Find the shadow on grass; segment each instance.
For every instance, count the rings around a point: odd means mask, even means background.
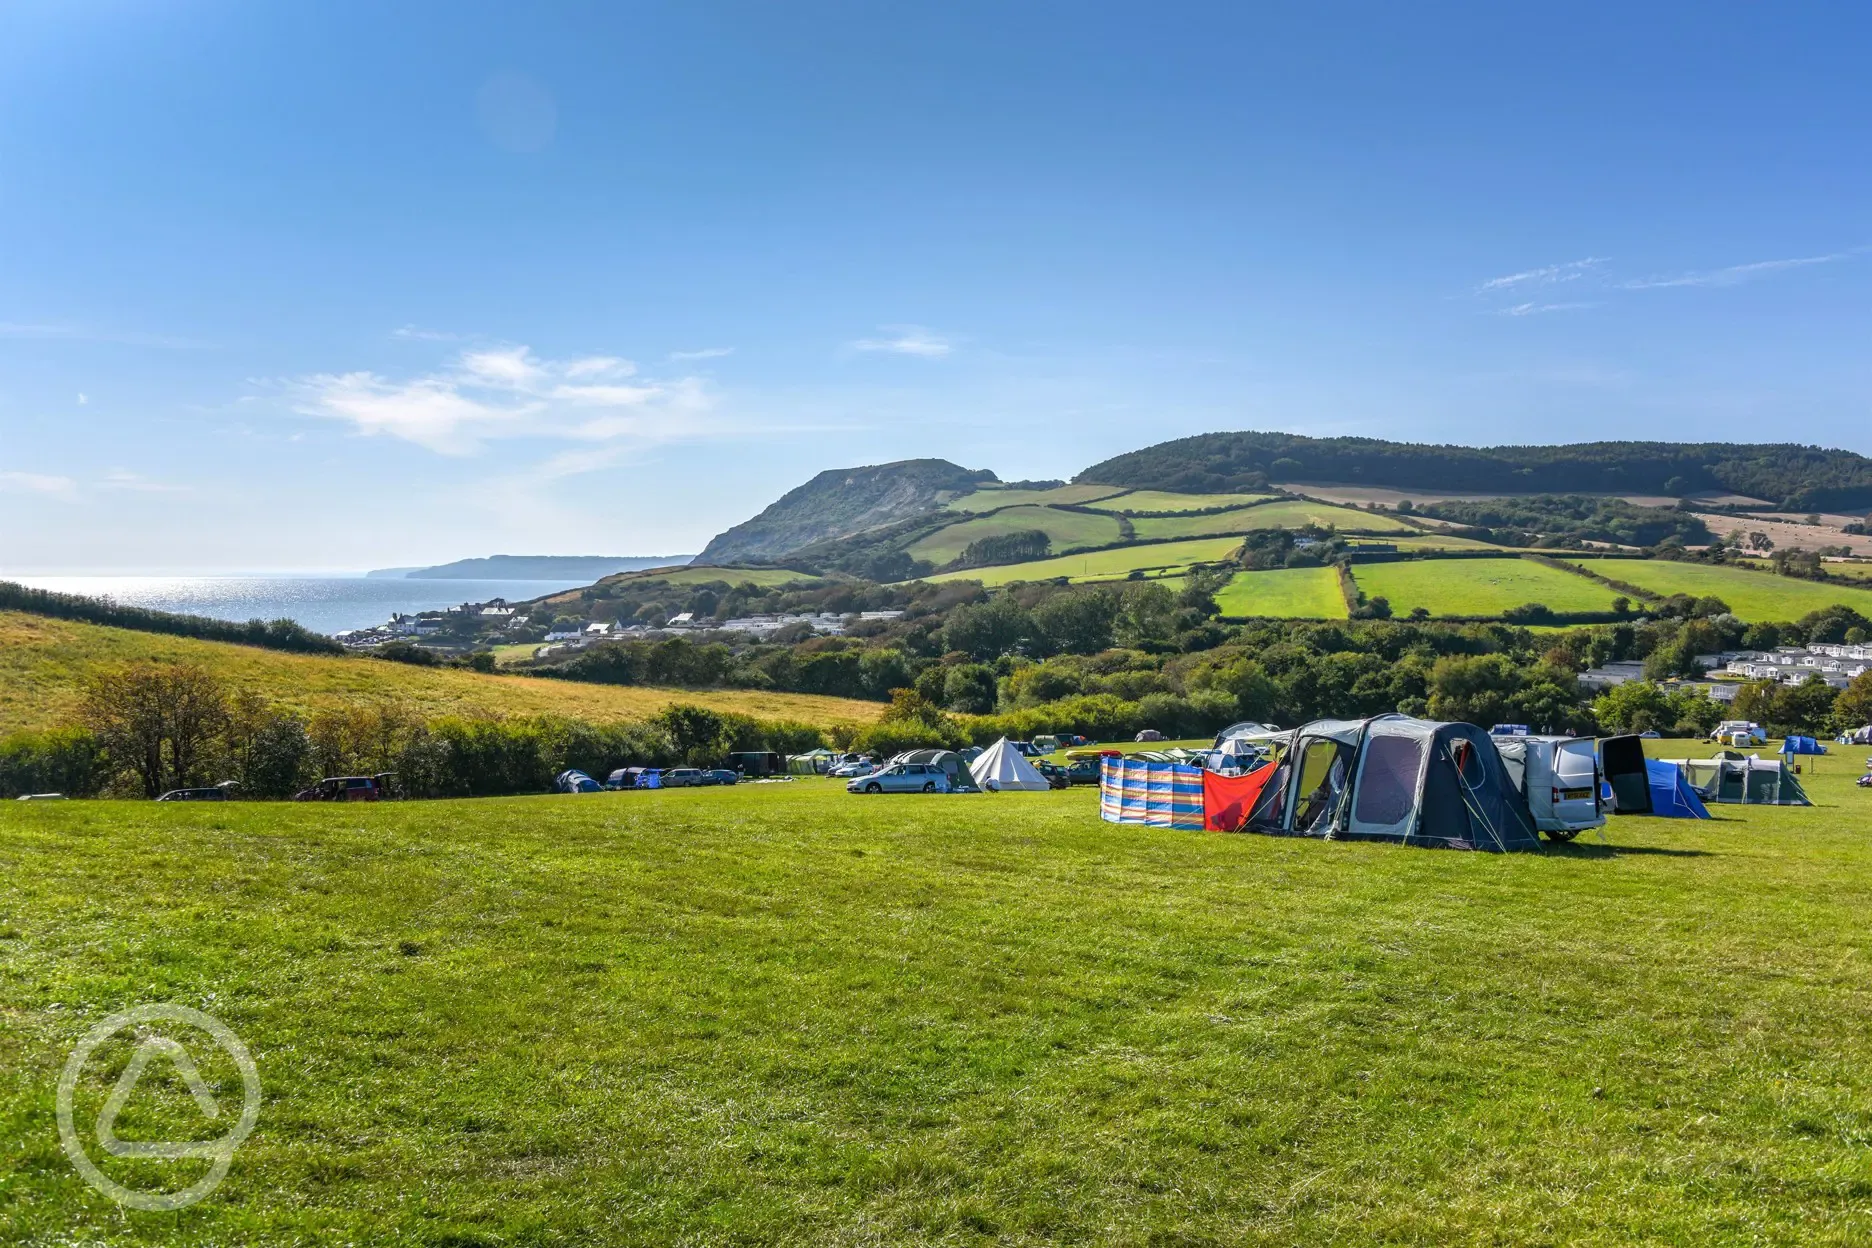
[[[1709,851],[1693,849],[1681,849],[1647,846],[1628,846],[1592,843],[1586,844],[1574,842],[1560,844],[1550,843],[1543,846],[1544,852],[1551,856],[1593,859],[1604,859],[1625,856],[1645,855],[1679,857],[1695,857],[1716,856]]]

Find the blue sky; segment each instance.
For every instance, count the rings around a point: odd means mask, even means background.
[[[0,572],[356,568],[488,554],[688,552],[820,469],[930,454],[1015,477],[1067,476],[1108,455],[1187,433],[1242,427],[1474,443],[1637,437],[1807,441],[1872,452],[1869,13],[1852,6],[1640,6],[1019,4],[90,4],[69,0],[0,9]]]

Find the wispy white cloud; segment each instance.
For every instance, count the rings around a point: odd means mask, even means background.
[[[1733,286],[1789,270],[1833,263],[1851,259],[1860,252],[1856,249],[1819,255],[1762,261],[1734,265],[1712,270],[1691,272],[1682,274],[1629,280],[1620,284],[1622,289],[1635,290],[1686,287],[1720,287]]]
[[[879,328],[890,337],[858,339],[848,344],[850,349],[861,352],[879,352],[930,358],[937,358],[950,355],[955,347],[950,340],[926,328],[912,325],[887,325]]]
[[[1579,260],[1537,268],[1490,279],[1479,284],[1475,289],[1478,294],[1507,291],[1579,280],[1606,263],[1606,258],[1588,257]]]
[[[76,404],[82,406],[88,404],[88,398],[87,394],[83,392],[79,392],[76,397]]]
[[[78,498],[78,488],[75,480],[67,476],[44,474],[12,470],[0,471],[0,493],[16,493],[31,494],[67,502],[76,502]]]
[[[456,341],[461,336],[451,332],[429,329],[411,324],[407,324],[391,332],[395,338],[425,341]]]
[[[168,483],[153,480],[140,474],[121,469],[115,469],[106,473],[99,484],[102,489],[113,491],[158,495],[189,495],[196,492],[192,486]]]
[[[401,380],[366,371],[312,375],[286,383],[296,412],[346,423],[361,434],[392,436],[445,455],[472,455],[489,440],[526,438],[598,443],[627,439],[637,442],[682,440],[730,431],[711,417],[713,404],[702,382],[693,378],[635,381],[636,365],[616,356],[594,355],[565,360],[543,359],[523,345],[466,350],[445,370]]]
[[[1523,317],[1563,311],[1588,309],[1599,305],[1591,301],[1573,301],[1548,303],[1526,302],[1495,310],[1498,315],[1513,317]]]
[[[723,357],[733,354],[734,347],[710,347],[696,350],[673,351],[668,354],[667,360],[671,362],[690,362]]]
[[[0,322],[0,338],[51,340],[101,343],[180,350],[212,349],[214,343],[178,336],[130,331],[115,331],[68,324]]]

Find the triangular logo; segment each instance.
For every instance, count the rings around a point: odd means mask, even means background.
[[[100,1144],[107,1153],[121,1157],[150,1157],[167,1159],[216,1156],[222,1147],[222,1141],[122,1141],[113,1132],[116,1120],[153,1059],[159,1055],[169,1060],[205,1116],[212,1121],[220,1117],[220,1108],[188,1053],[178,1042],[164,1037],[144,1039],[135,1051],[101,1110],[96,1129]]]

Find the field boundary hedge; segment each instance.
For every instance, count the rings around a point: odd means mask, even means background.
[[[132,630],[238,644],[287,652],[342,656],[348,653],[336,640],[310,630],[290,619],[266,621],[255,618],[244,623],[116,604],[109,600],[29,588],[14,582],[0,581],[0,609]]]

